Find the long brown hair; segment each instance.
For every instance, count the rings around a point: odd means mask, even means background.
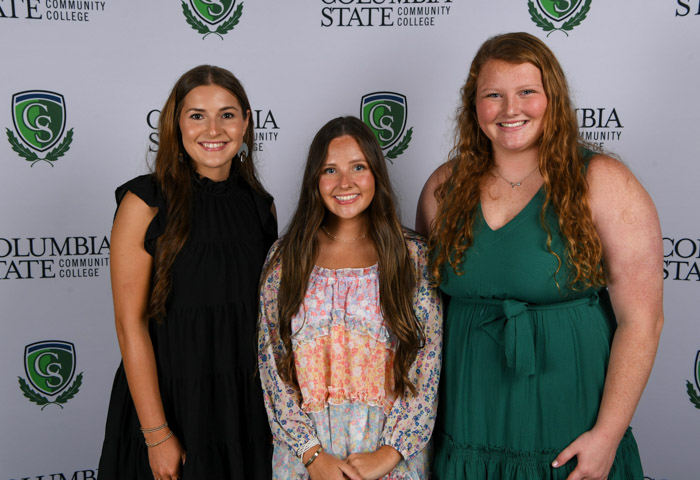
[[[545,220],[547,208],[551,204],[558,218],[559,227],[566,245],[566,262],[572,273],[566,282],[573,288],[599,286],[605,284],[602,268],[602,244],[594,227],[588,202],[584,159],[581,152],[577,119],[570,99],[568,85],[561,66],[552,52],[541,40],[527,33],[520,32],[500,35],[490,38],[481,46],[472,62],[467,80],[461,91],[461,102],[458,112],[456,139],[448,164],[450,175],[435,191],[438,209],[431,231],[429,255],[433,260],[432,273],[435,281],[439,282],[447,262],[459,274],[465,273],[459,267],[473,240],[473,227],[476,208],[480,200],[480,186],[482,178],[493,168],[492,143],[480,129],[476,112],[476,92],[478,76],[484,64],[490,60],[499,60],[514,64],[530,63],[539,69],[548,103],[544,121],[544,130],[539,145],[538,160],[546,197],[540,217],[547,236],[547,248],[558,260],[558,272],[562,265],[562,259],[551,249],[552,235]]]
[[[159,121],[159,147],[155,159],[153,173],[162,190],[167,207],[167,222],[164,232],[158,239],[154,261],[153,286],[149,302],[148,316],[160,320],[165,317],[166,305],[171,289],[171,271],[174,260],[186,242],[190,228],[191,179],[195,169],[183,145],[179,124],[179,119],[185,97],[195,87],[207,85],[216,85],[226,89],[239,101],[245,118],[249,117],[251,110],[250,104],[242,84],[230,71],[216,66],[200,65],[184,73],[176,83],[162,109]],[[254,132],[253,122],[249,120],[248,127],[242,138],[251,150],[244,162],[233,161],[232,166],[251,187],[262,194],[267,195],[258,178],[252,155]]]
[[[396,211],[395,200],[382,150],[372,132],[362,121],[354,117],[338,117],[325,124],[314,137],[309,150],[297,206],[287,230],[263,275],[264,280],[278,264],[282,267],[278,300],[278,317],[281,338],[286,350],[278,365],[282,379],[298,388],[298,383],[293,357],[291,320],[301,306],[319,248],[316,235],[325,218],[326,210],[319,192],[319,180],[331,140],[348,135],[356,140],[368,163],[375,180],[375,194],[367,210],[369,236],[376,247],[379,267],[379,290],[381,310],[389,330],[397,337],[398,345],[394,360],[394,389],[401,395],[408,388],[414,394],[416,389],[407,375],[418,351],[424,344],[424,334],[411,304],[416,284],[416,271],[403,237],[403,231]]]

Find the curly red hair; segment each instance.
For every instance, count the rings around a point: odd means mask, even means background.
[[[478,75],[485,63],[491,60],[499,60],[514,64],[530,63],[539,69],[548,103],[544,121],[544,129],[539,146],[538,161],[546,197],[540,217],[547,236],[547,248],[558,260],[560,270],[563,261],[551,248],[552,235],[545,221],[547,208],[554,208],[566,247],[566,261],[571,272],[568,284],[574,288],[601,287],[605,282],[602,267],[602,244],[594,226],[587,198],[587,184],[585,176],[585,162],[581,148],[576,114],[571,102],[567,82],[561,66],[552,52],[541,40],[527,33],[519,32],[500,35],[488,39],[480,48],[472,62],[467,80],[461,91],[461,102],[458,112],[456,139],[448,164],[450,175],[434,192],[439,206],[431,229],[430,254],[434,279],[439,284],[447,262],[459,274],[464,273],[459,266],[473,241],[473,227],[476,208],[480,200],[480,182],[494,165],[490,141],[479,127],[475,106]]]

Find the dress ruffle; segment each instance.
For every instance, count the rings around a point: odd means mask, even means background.
[[[566,446],[562,446],[561,450],[545,449],[534,452],[521,451],[500,447],[481,445],[462,445],[454,442],[446,435],[442,435],[438,442],[438,453],[434,461],[432,478],[436,480],[477,479],[557,480],[565,480],[577,465],[575,457],[561,467],[553,468],[550,464]],[[615,461],[608,476],[608,480],[640,480],[644,477],[639,457],[638,448],[629,428],[619,445]]]

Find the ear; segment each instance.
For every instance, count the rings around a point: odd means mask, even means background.
[[[251,119],[251,112],[248,108],[245,113],[245,121],[244,136],[246,132],[247,134],[247,131],[250,119]]]

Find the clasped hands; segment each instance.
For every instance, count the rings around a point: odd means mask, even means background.
[[[308,468],[311,480],[374,480],[379,479],[391,472],[402,458],[399,452],[392,447],[384,445],[374,452],[366,453],[355,453],[350,455],[344,460],[322,451]],[[312,449],[305,457],[309,457],[316,451]]]

